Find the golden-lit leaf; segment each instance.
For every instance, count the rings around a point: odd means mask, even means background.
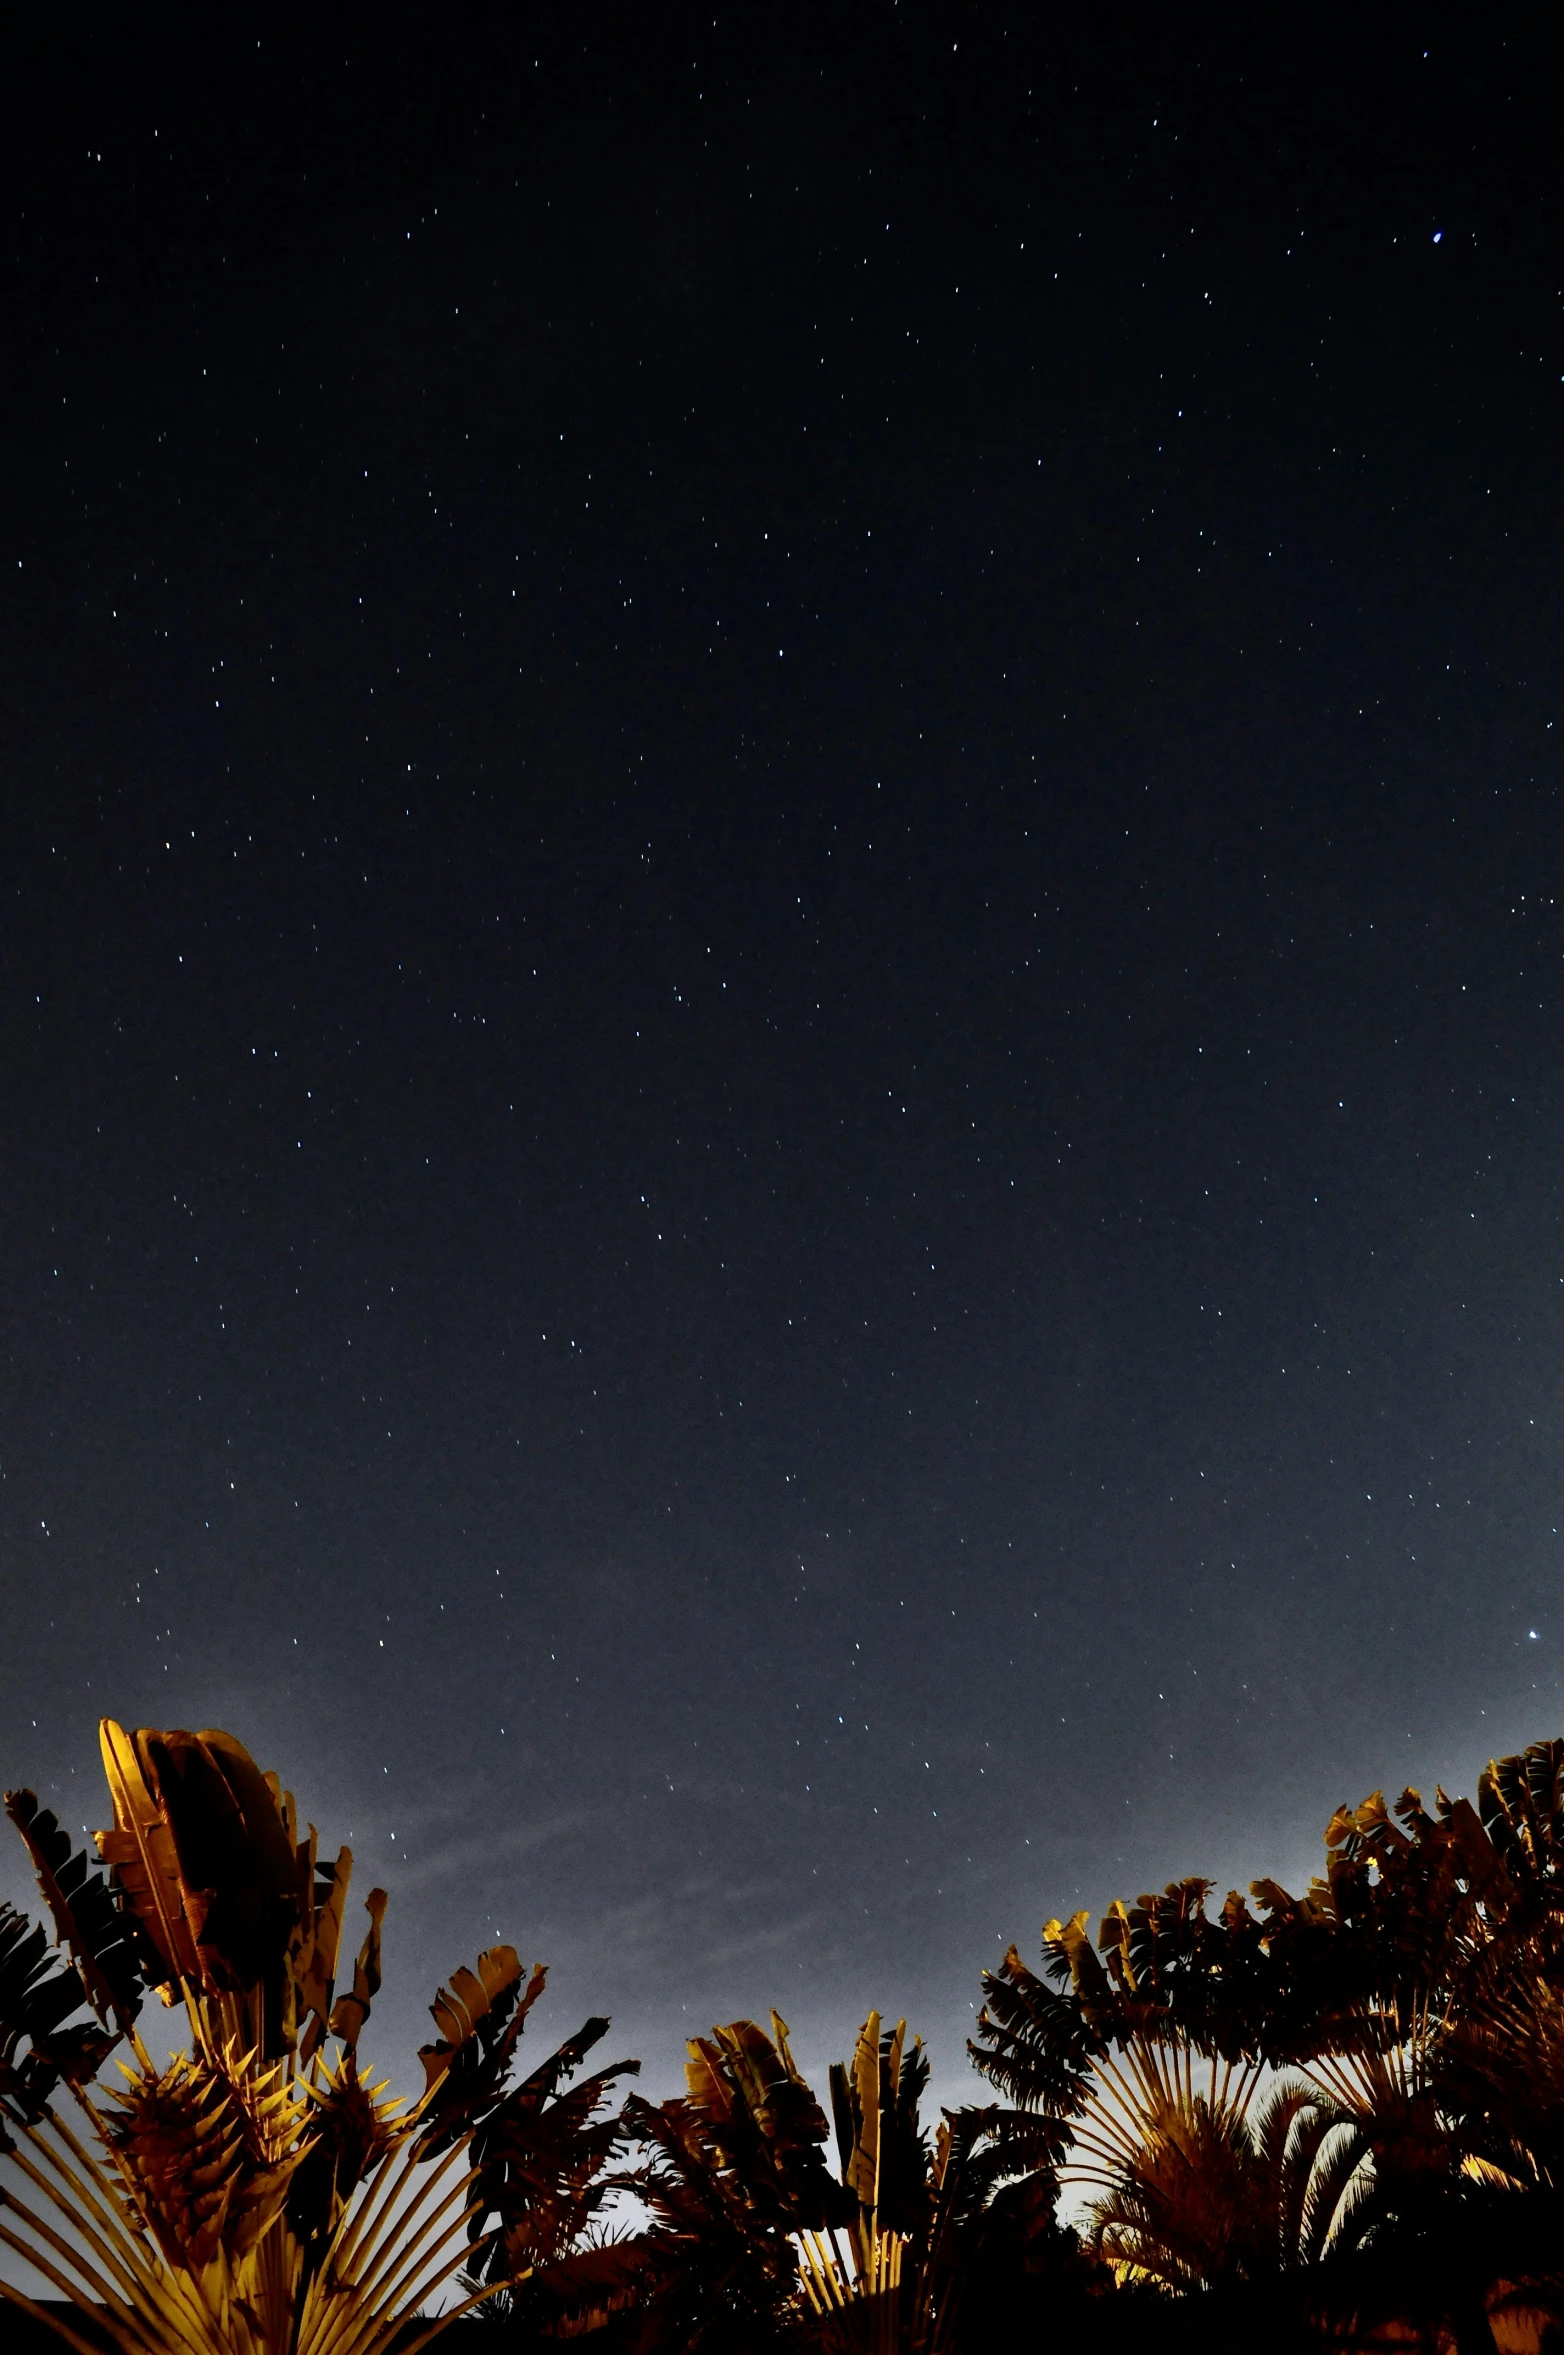
[[[880,2014],[871,2010],[859,2034],[851,2066],[852,2089],[856,2097],[855,2144],[846,2178],[863,2206],[870,2209],[875,2205],[878,2175],[880,2113]]]
[[[722,2071],[720,2053],[707,2039],[688,2039],[685,2073],[689,2097],[716,2121],[726,2119],[732,2111],[732,2097]]]
[[[127,1730],[108,1720],[100,1731],[115,1820],[99,1844],[114,1881],[95,1881],[46,1810],[21,1793],[11,1802],[61,1933],[89,1963],[122,1948],[131,2001],[142,1929],[167,2002],[185,2004],[192,2046],[159,2068],[137,2040],[117,2090],[92,2082],[114,2040],[99,2027],[67,2024],[85,2000],[79,1972],[59,1969],[42,1931],[0,1906],[0,2139],[12,2177],[0,2202],[0,2248],[24,2259],[81,2320],[59,2328],[80,2355],[96,2355],[103,2333],[130,2355],[391,2355],[411,2355],[474,2299],[424,2318],[425,2303],[463,2264],[482,2263],[500,2288],[529,2244],[565,2256],[596,2214],[619,2121],[596,2117],[613,2070],[559,2095],[558,2085],[606,2022],[594,2021],[521,2086],[505,2092],[510,2056],[525,2013],[545,1984],[540,1966],[519,2003],[520,1966],[513,1948],[493,1947],[441,1991],[435,2013],[444,2044],[432,2104],[412,2109],[358,2078],[354,2047],[380,1986],[384,1890],[372,1890],[351,1992],[332,2003],[352,1856],[318,1867],[314,1829],[301,1841],[293,1798],[227,1733]],[[63,2077],[80,2105],[88,2139],[48,2102]],[[472,2129],[480,2115],[492,2127],[483,2185],[472,2164]],[[343,2050],[322,2066],[326,2011]],[[0,2279],[0,2300],[33,2310],[11,2283]],[[93,1994],[106,2009],[116,1990],[107,1970]]]
[[[170,1975],[209,1995],[258,1991],[253,2017],[266,2020],[268,2043],[282,2032],[287,1951],[299,1915],[296,1856],[280,1798],[241,1744],[225,1733],[123,1728],[106,1719],[99,1732],[116,1818],[113,1831],[99,1835],[99,1851],[114,1871]]]
[[[100,1726],[102,1758],[114,1808],[115,1828],[96,1834],[100,1855],[114,1870],[118,1885],[124,1890],[170,1975],[199,1983],[202,1977],[200,1958],[185,1911],[178,1859],[170,1827],[162,1814],[154,1783],[149,1782],[136,1742],[118,1723],[105,1717]]]
[[[249,1753],[230,1735],[144,1729],[132,1739],[173,1836],[185,1913],[201,1957],[205,1987],[246,1991],[265,1983],[279,1996],[285,1955],[297,1914],[295,1853],[276,1801]]]
[[[353,1862],[351,1850],[345,1846],[339,1850],[324,1899],[318,1904],[310,1966],[303,1991],[312,2008],[324,2009],[328,2003],[336,1971],[342,1927]]]

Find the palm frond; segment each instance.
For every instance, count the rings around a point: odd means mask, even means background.
[[[61,1965],[43,1931],[6,1903],[0,1903],[0,2118],[35,2119],[60,2080],[79,2081],[94,2074],[116,2039],[93,2027],[66,2024],[87,2007],[86,1990],[76,1969]]]
[[[4,1793],[4,1808],[29,1850],[39,1887],[53,1921],[56,1942],[68,1952],[80,1977],[86,1997],[104,2028],[112,2022],[121,2033],[130,2030],[140,2010],[144,1952],[131,1920],[119,1909],[107,1879],[95,1871],[85,1852],[77,1852],[52,1811],[41,1806],[32,1790],[20,1789]]]
[[[106,1719],[100,1732],[115,1821],[98,1842],[110,1879],[97,1877],[30,1793],[13,1793],[8,1807],[30,1849],[58,1936],[82,1965],[62,1964],[41,1929],[0,1907],[0,2150],[20,2187],[0,2194],[0,2241],[84,2316],[110,2335],[128,2355],[377,2355],[399,2336],[406,2353],[546,2254],[555,2265],[572,2256],[597,2214],[622,2128],[600,2115],[623,2064],[561,2091],[608,2022],[591,2021],[519,2087],[508,2085],[516,2037],[545,1980],[539,1968],[524,1995],[514,1949],[494,1948],[436,1997],[437,2045],[424,2048],[425,2094],[410,2110],[360,2074],[356,2047],[380,1985],[384,1891],[374,1890],[350,1991],[334,1996],[351,1853],[321,1866],[313,1825],[301,1839],[293,1798],[226,1732],[128,1731]],[[190,2048],[156,2067],[133,2031],[144,1982],[186,2008]],[[429,2298],[464,2267],[477,2270],[465,2302],[406,2335]],[[91,2082],[122,2032],[133,2054],[111,2089]],[[478,2126],[491,2129],[481,2165],[473,2145]],[[51,2102],[63,2080],[75,2105]]]

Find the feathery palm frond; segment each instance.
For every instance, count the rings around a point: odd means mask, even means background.
[[[603,2115],[616,2080],[639,2072],[639,2062],[625,2059],[565,2087],[586,2053],[607,2031],[608,2021],[594,2018],[492,2107],[473,2133],[472,2148],[476,2188],[471,2234],[477,2241],[495,2218],[492,2234],[469,2276],[473,2288],[545,2273],[579,2249],[616,2185],[608,2170],[629,2136],[620,2117]]]
[[[116,2039],[95,2028],[68,2024],[88,2006],[83,1982],[73,1966],[62,1966],[43,1932],[6,1903],[0,1903],[0,2134],[7,2117],[27,2121],[36,2118],[60,2081],[79,2081],[93,2074]]]
[[[1044,1978],[1027,1971],[1013,1950],[986,1982],[973,2059],[990,2081],[1069,2133],[1063,2178],[1098,2183],[1097,2238],[1122,2264],[1172,2284],[1256,2277],[1270,2266],[1332,2282],[1347,2314],[1358,2282],[1418,2251],[1429,2326],[1482,2302],[1467,2273],[1486,2262],[1472,2237],[1473,2198],[1542,2202],[1564,2190],[1564,1741],[1491,1762],[1480,1780],[1477,1807],[1438,1792],[1431,1810],[1414,1790],[1338,1808],[1325,1832],[1326,1866],[1299,1897],[1267,1879],[1209,1912],[1210,1883],[1191,1878],[1103,1913],[1094,1943],[1085,1913],[1044,1930]],[[1255,2109],[1269,2071],[1292,2074]]]
[[[33,1791],[22,1789],[4,1794],[5,1809],[29,1850],[39,1887],[53,1921],[56,1944],[67,1951],[81,1979],[85,1996],[105,2029],[112,2023],[120,2033],[128,2032],[137,2017],[146,1980],[145,1951],[133,1918],[121,1911],[108,1880],[94,1869],[86,1853],[76,1850],[52,1811],[40,1805]]]
[[[697,2355],[735,2355],[779,2343],[798,2309],[798,2258],[792,2243],[772,2211],[769,2183],[759,2199],[752,2198],[743,2174],[716,2140],[702,2106],[688,2097],[653,2105],[634,2095],[624,2105],[623,2120],[643,2156],[622,2178],[649,2212],[650,2224],[632,2243],[652,2344]]]
[[[1331,2250],[1350,2244],[1363,2219],[1359,2196],[1366,2147],[1359,2132],[1305,2085],[1284,2082],[1258,2101],[1255,2079],[1246,2076],[1233,2088],[1196,2092],[1182,2083],[1171,2098],[1146,2104],[1139,2143],[1115,2167],[1111,2183],[1090,2208],[1095,2244],[1124,2274],[1178,2288],[1273,2280],[1319,2262]]]

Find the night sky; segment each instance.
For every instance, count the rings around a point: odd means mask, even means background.
[[[402,2072],[437,1978],[500,1937],[555,1966],[541,2034],[599,2008],[668,2091],[688,2033],[778,2004],[813,2070],[876,2004],[927,2034],[949,2099],[983,1966],[1048,1918],[1182,1875],[1308,1877],[1330,1809],[1377,1786],[1468,1789],[1489,1754],[1561,1730],[1564,1384],[1561,454],[1564,342],[1559,20],[1489,11],[1293,13],[1280,46],[1207,17],[870,6],[826,12],[432,8],[290,28],[276,13],[6,32],[0,257],[0,1780],[35,1783],[76,1827],[105,1819],[95,1720],[232,1728],[318,1823],[393,1893],[372,2054]],[[32,1903],[19,1845],[0,1887]]]

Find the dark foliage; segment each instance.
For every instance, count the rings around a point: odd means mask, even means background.
[[[6,1904],[0,1903],[0,2120],[35,2121],[61,2079],[83,2082],[94,2074],[116,2039],[92,2025],[67,2025],[88,2005],[82,1981],[76,1969],[61,1965],[44,1932]]]
[[[127,2030],[137,2018],[149,1971],[156,1963],[139,1932],[135,1917],[123,1912],[108,1881],[83,1851],[77,1852],[52,1811],[40,1806],[33,1791],[22,1789],[5,1793],[5,1810],[29,1849],[40,1889],[53,1921],[57,1943],[71,1955],[87,1998],[102,2025]]]
[[[411,2138],[423,2158],[468,2149],[475,2174],[465,2283],[487,2303],[461,2328],[518,2350],[589,2337],[601,2355],[958,2355],[1087,2335],[1095,2352],[1323,2348],[1409,2333],[1461,2355],[1564,2346],[1564,1741],[1491,1763],[1471,1803],[1375,1795],[1331,1818],[1324,1871],[1300,1897],[1267,1880],[1211,1909],[1212,1884],[1192,1876],[1088,1918],[1047,1925],[1040,1972],[1012,1950],[986,1980],[973,2060],[1007,2102],[945,2112],[932,2137],[919,2116],[929,2077],[921,2046],[871,2012],[850,2061],[830,2070],[828,2116],[793,2063],[785,2023],[737,2021],[691,2043],[682,2099],[610,2106],[633,2061],[582,2073],[609,2024],[595,2017],[523,2076],[516,2053],[547,1976],[499,1945],[438,1991]],[[226,1734],[127,1734],[107,1725],[104,1750],[117,1811],[106,1879],[25,1790],[5,1802],[32,1856],[57,1939],[0,1905],[0,2146],[22,2140],[62,2083],[87,2084],[135,2022],[145,1989],[193,1971],[220,2036],[254,2035],[310,2073],[311,2131],[273,2173],[230,2072],[244,2044],[207,2040],[194,2062],[139,2076],[105,2129],[148,2179],[209,2192],[195,2145],[224,2154],[222,2213],[179,2209],[191,2247],[258,2236],[285,2215],[307,2273],[321,2263],[333,2221],[405,2130],[358,2071],[357,2038],[380,1986],[380,1890],[347,1994],[333,1995],[350,1857],[323,1868],[281,1788]],[[1100,2196],[1084,2238],[1057,2220],[1060,2175],[1094,2152]],[[639,2229],[610,2239],[610,2201],[625,2189],[642,2203]],[[1119,2122],[1103,2128],[1105,2073],[1115,2072]]]
[[[1094,1944],[1084,1915],[1046,1927],[1041,1979],[1013,1951],[985,1981],[985,2002],[972,2052],[978,2068],[1015,2100],[1079,2134],[1104,2055],[1161,2054],[1180,2068],[1191,2058],[1301,2070],[1304,2085],[1280,2155],[1299,2182],[1298,2155],[1322,2154],[1328,2191],[1352,2226],[1235,2267],[1226,2238],[1194,2266],[1195,2279],[1250,2284],[1239,2304],[1269,2297],[1276,2332],[1400,2321],[1469,2348],[1493,2348],[1487,2306],[1508,2295],[1537,2315],[1560,2311],[1560,2196],[1564,2189],[1564,1743],[1548,1742],[1492,1764],[1480,1780],[1477,1806],[1438,1793],[1432,1813],[1410,1789],[1391,1811],[1379,1793],[1331,1818],[1325,1871],[1300,1898],[1267,1880],[1209,1913],[1210,1883],[1190,1878],[1105,1911]],[[1156,2205],[1182,2128],[1149,2104],[1142,2159],[1124,2158],[1098,2213],[1174,2237],[1183,2220]],[[1320,2132],[1335,2123],[1334,2170]],[[1210,2213],[1237,2218],[1237,2193]]]

